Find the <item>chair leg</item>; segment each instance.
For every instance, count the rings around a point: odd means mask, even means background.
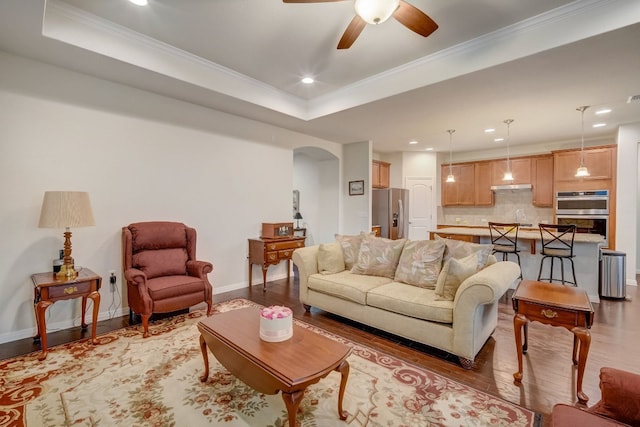
[[[542,269],[543,271],[544,260],[547,258],[543,256],[541,259],[540,263],[539,272],[537,280],[540,281],[541,279]]]
[[[565,284],[564,265],[564,259],[561,258],[560,260],[561,266],[561,282],[564,286]]]
[[[578,286],[575,272],[574,263],[572,258],[568,258],[571,264],[572,271],[573,277],[573,286],[577,287]]]
[[[520,258],[518,253],[517,252],[513,253],[516,255],[518,264],[520,267],[520,279],[522,280],[523,278],[521,266]]]
[[[143,327],[143,338],[148,338],[149,336],[149,320],[151,315],[149,314],[143,314],[141,315]]]

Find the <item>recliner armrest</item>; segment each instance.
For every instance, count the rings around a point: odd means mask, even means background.
[[[208,273],[213,272],[213,264],[209,262],[196,260],[187,261],[187,275],[204,279]]]
[[[138,285],[145,284],[147,279],[146,274],[142,271],[138,269],[134,268],[129,269],[125,270],[124,275],[126,281],[132,284]]]
[[[600,387],[602,394],[601,400],[587,410],[594,413],[606,416],[627,424],[634,425],[640,425],[640,375],[633,373],[609,367],[603,367],[600,371]]]

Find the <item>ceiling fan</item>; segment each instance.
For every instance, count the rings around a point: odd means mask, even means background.
[[[355,41],[367,24],[380,24],[393,16],[396,20],[409,29],[425,37],[429,36],[433,32],[439,27],[432,19],[419,9],[403,0],[354,0],[354,6],[356,14],[344,32],[338,44],[337,49],[348,49]],[[284,3],[311,3],[345,1],[347,0],[283,0]]]

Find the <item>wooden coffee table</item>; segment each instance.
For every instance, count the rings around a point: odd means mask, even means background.
[[[280,390],[288,412],[289,426],[295,427],[296,414],[306,388],[310,385],[318,382],[334,370],[342,373],[338,398],[338,415],[341,420],[345,420],[347,416],[342,407],[342,403],[349,372],[349,365],[346,359],[351,352],[350,347],[294,324],[293,337],[283,342],[264,342],[259,337],[260,307],[248,307],[214,315],[199,322],[200,344],[203,357],[205,370],[200,380],[205,383],[209,374],[207,346],[224,367],[235,376],[260,393],[269,394],[277,394]]]
[[[528,321],[537,321],[548,325],[564,327],[574,333],[572,362],[578,369],[576,386],[577,396],[580,403],[586,403],[589,398],[582,392],[582,382],[591,339],[588,329],[592,326],[594,318],[594,311],[585,289],[552,283],[527,280],[522,280],[516,289],[512,298],[513,307],[515,311],[514,322],[514,330],[518,361],[518,372],[513,374],[517,385],[521,382],[523,374],[523,354],[527,352],[528,330]],[[522,331],[524,327],[524,344],[522,340]]]

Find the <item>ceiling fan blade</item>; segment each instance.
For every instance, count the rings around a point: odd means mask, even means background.
[[[351,22],[343,34],[338,44],[337,49],[348,49],[355,41],[362,31],[366,25],[366,23],[360,16],[356,15]]]
[[[333,2],[344,1],[346,0],[283,0],[284,3],[312,3],[329,2]]]
[[[393,17],[403,25],[409,29],[425,37],[429,36],[433,32],[439,27],[432,19],[419,9],[403,0],[400,0],[399,8],[393,13]]]

